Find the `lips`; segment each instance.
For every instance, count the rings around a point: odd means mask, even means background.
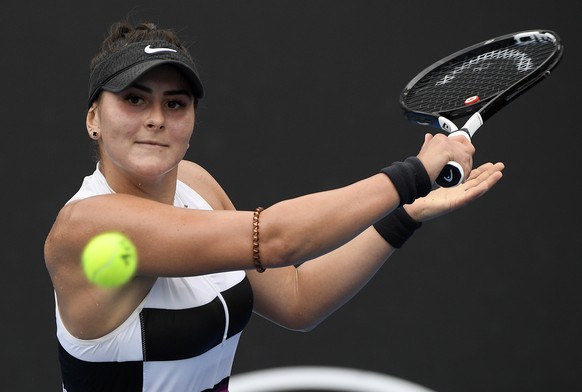
[[[168,147],[168,145],[160,142],[154,141],[137,141],[136,144],[153,146],[162,147]]]

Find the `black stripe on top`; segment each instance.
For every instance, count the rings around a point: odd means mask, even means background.
[[[157,361],[178,360],[194,357],[202,354],[221,343],[226,322],[223,306],[219,298],[215,298],[214,300],[202,306],[193,308],[175,310],[151,308],[144,308],[140,314],[142,331],[144,361]],[[253,305],[252,289],[246,276],[241,282],[221,293],[229,310],[229,329],[226,337],[231,337],[243,330],[251,316]]]
[[[143,387],[143,361],[115,362],[89,362],[78,359],[69,354],[59,343],[58,347],[62,381],[65,388],[68,392],[141,392]]]

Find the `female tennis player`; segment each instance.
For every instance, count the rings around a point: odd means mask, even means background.
[[[447,213],[481,197],[502,178],[503,163],[487,163],[471,171],[474,148],[467,139],[427,135],[417,154],[390,165],[367,178],[344,187],[294,198],[252,211],[237,211],[217,181],[202,167],[184,159],[194,127],[197,103],[205,94],[192,58],[174,33],[149,23],[134,25],[124,22],[114,24],[91,63],[86,121],[87,135],[95,141],[99,159],[94,170],[60,211],[45,243],[45,260],[55,291],[57,333],[63,389],[69,392],[112,391],[226,391],[238,341],[252,311],[288,329],[309,331],[351,298],[368,282],[389,256],[407,240],[422,222]],[[87,242],[97,234],[112,230],[124,232],[136,245],[140,259],[135,277],[122,287],[104,289],[90,283],[83,273],[79,258]],[[471,176],[457,188],[432,190],[433,182],[443,167],[450,160],[458,161]]]

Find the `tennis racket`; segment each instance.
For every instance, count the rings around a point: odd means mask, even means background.
[[[545,78],[559,62],[562,56],[563,47],[557,34],[549,30],[533,30],[508,34],[479,43],[454,53],[436,62],[421,72],[407,84],[400,96],[400,103],[409,121],[441,129],[449,133],[449,137],[465,136],[470,140],[485,121],[513,100]],[[439,186],[447,187],[455,186],[463,182],[465,176],[461,167],[457,162],[451,161],[442,170],[436,181]],[[470,116],[460,130],[451,120]]]

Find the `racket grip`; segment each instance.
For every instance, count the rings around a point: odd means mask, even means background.
[[[438,176],[436,182],[439,186],[444,187],[451,187],[456,186],[460,184],[464,181],[464,172],[462,168],[458,163],[453,161],[449,161],[444,167]]]
[[[441,171],[437,178],[435,182],[442,187],[452,187],[457,186],[463,182],[465,178],[464,171],[459,163],[453,161],[449,161],[444,167]],[[469,141],[471,141],[471,137],[466,129],[462,128],[449,134],[448,137],[452,137],[461,136],[467,137]]]

